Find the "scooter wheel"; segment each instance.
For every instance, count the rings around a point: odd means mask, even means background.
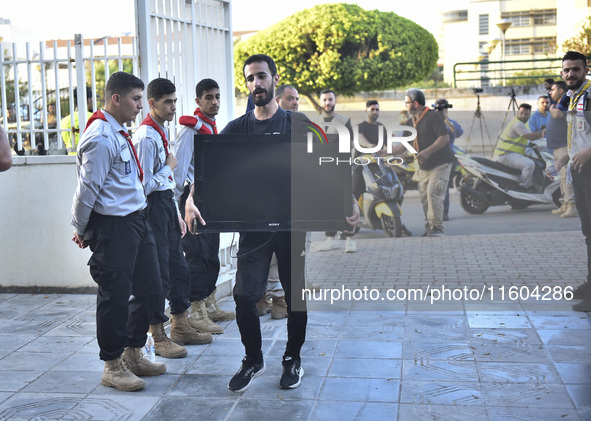
[[[381,219],[382,228],[385,236],[389,238],[393,237],[398,238],[402,236],[402,225],[401,218],[396,216],[393,217],[383,214],[380,219]]]
[[[488,208],[489,204],[484,202],[469,194],[462,192],[460,198],[462,208],[467,212],[471,214],[481,214],[485,212]]]

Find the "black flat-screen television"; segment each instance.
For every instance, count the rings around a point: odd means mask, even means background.
[[[195,135],[194,159],[195,163],[195,190],[194,201],[206,222],[205,226],[198,225],[197,232],[284,231],[334,231],[351,229],[344,219],[352,214],[351,169],[349,153],[338,153],[338,140],[329,138],[329,142],[314,144],[311,153],[306,142],[291,142],[291,135]]]

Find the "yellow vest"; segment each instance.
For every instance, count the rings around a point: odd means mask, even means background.
[[[62,132],[62,138],[63,140],[69,155],[76,155],[76,151],[77,145],[79,141],[80,136],[79,123],[79,114],[77,110],[74,114],[74,127],[71,127],[71,119],[70,115],[69,115],[61,120],[61,129],[69,130],[66,132]],[[92,116],[92,112],[87,112],[87,121]],[[73,138],[74,142],[71,142]]]
[[[493,156],[494,157],[508,153],[517,153],[525,156],[525,149],[528,143],[528,140],[521,136],[514,138],[509,138],[509,133],[514,124],[518,123],[519,121],[516,115],[505,128],[501,135],[494,151]]]

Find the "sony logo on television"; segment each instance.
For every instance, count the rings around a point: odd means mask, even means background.
[[[392,147],[394,143],[402,143],[408,151],[414,154],[418,153],[409,142],[415,139],[417,135],[416,128],[408,126],[402,126],[395,123],[386,126],[386,139],[383,139],[384,135],[383,130],[379,130],[378,143],[373,147],[364,147],[359,144],[359,130],[357,126],[353,127],[353,143],[356,150],[362,154],[375,153],[381,150],[385,141],[387,153],[392,153]],[[350,153],[351,137],[349,131],[346,126],[336,122],[324,122],[323,124],[327,130],[334,128],[338,132],[339,146],[339,153]],[[305,126],[312,131],[307,132],[307,153],[313,153],[314,134],[321,143],[328,143],[328,141],[325,130],[318,125],[309,121],[305,121]]]
[[[268,225],[271,227],[281,226],[280,225],[280,223],[269,223]]]

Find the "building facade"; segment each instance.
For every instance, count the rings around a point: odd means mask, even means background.
[[[503,85],[520,84],[519,80],[511,79],[512,75],[527,73],[535,69],[540,73],[556,73],[556,69],[550,69],[558,63],[544,61],[532,62],[531,59],[542,59],[555,58],[562,54],[560,47],[563,41],[575,35],[580,27],[579,23],[591,13],[591,0],[471,0],[461,6],[442,12],[443,34],[442,40],[444,55],[444,79],[453,86],[455,65],[455,86],[460,87],[473,87]],[[506,28],[504,32],[497,24],[506,23]],[[507,63],[485,63],[488,61],[506,61]],[[475,64],[456,65],[471,62]]]

